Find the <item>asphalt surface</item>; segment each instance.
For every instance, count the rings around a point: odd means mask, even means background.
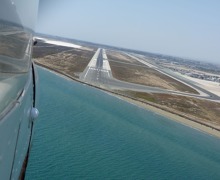
[[[94,55],[91,61],[94,61],[89,63],[89,64],[80,76],[80,79],[88,83],[90,83],[98,86],[104,84],[106,84],[108,80],[112,78],[111,71],[110,71],[104,67],[103,66],[103,51],[102,49],[98,49],[96,53],[99,53]]]
[[[103,51],[101,48],[97,59],[96,66],[97,69],[102,69],[103,67],[103,56],[102,52],[103,54],[102,50]]]
[[[161,93],[170,94],[181,95],[185,96],[198,98],[203,99],[207,99],[211,100],[218,101],[220,100],[220,97],[208,91],[197,86],[191,82],[190,82],[185,79],[180,79],[179,77],[175,76],[175,78],[201,91],[207,95],[205,96],[204,96],[197,94],[186,93],[177,91],[168,90],[160,88],[142,85],[120,81],[116,79],[113,78],[111,71],[111,68],[110,70],[103,67],[103,51],[102,49],[98,49],[96,53],[93,57],[89,64],[80,76],[80,80],[99,87],[103,87],[114,90],[129,90],[141,92],[154,93]],[[168,72],[158,67],[155,67],[155,69],[160,71],[164,73],[164,74],[168,74]],[[174,77],[173,73],[168,75]],[[106,58],[105,61],[107,61]]]
[[[216,100],[220,100],[220,97],[200,87],[195,84],[195,82],[189,80],[183,77],[179,76],[168,69],[161,68],[154,64],[153,66],[155,67],[154,69],[165,74],[166,75],[167,75],[180,81],[181,82],[182,82],[192,87],[197,90],[201,91],[202,92],[208,96],[206,99]],[[150,64],[149,61],[148,63]],[[140,59],[142,59],[141,57]]]

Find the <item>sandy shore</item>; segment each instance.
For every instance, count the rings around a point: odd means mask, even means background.
[[[215,125],[211,125],[214,127],[212,127],[209,125],[202,124],[198,122],[194,121],[173,113],[163,110],[159,108],[143,102],[127,97],[123,95],[118,94],[111,91],[88,84],[80,81],[68,75],[61,72],[59,72],[48,67],[46,67],[40,64],[37,65],[41,66],[44,69],[56,74],[57,75],[67,79],[70,79],[87,85],[104,91],[110,94],[127,102],[137,106],[151,111],[162,116],[167,117],[167,118],[175,121],[192,128],[198,130],[216,137],[220,138],[220,131],[216,128],[215,130]]]
[[[173,120],[187,126],[192,128],[203,132],[217,137],[220,138],[220,131],[217,130],[202,124],[198,123],[186,118],[180,116],[176,114],[171,113],[153,106],[147,104],[139,101],[138,100],[134,100],[130,98],[118,95],[116,95],[117,97],[139,107],[146,109],[168,118],[169,119]]]

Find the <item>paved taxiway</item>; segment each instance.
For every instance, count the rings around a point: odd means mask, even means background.
[[[84,71],[80,75],[80,80],[81,80],[87,83],[92,84],[96,86],[103,87],[114,90],[129,90],[142,92],[153,93],[160,93],[173,94],[186,96],[190,97],[194,97],[202,99],[206,99],[218,101],[220,100],[220,97],[217,96],[191,83],[186,81],[187,80],[178,79],[178,77],[174,77],[158,67],[147,62],[133,55],[126,54],[138,60],[144,64],[154,69],[175,79],[194,88],[195,89],[200,93],[199,95],[195,94],[188,93],[176,91],[168,90],[160,88],[130,83],[118,80],[114,78],[113,78],[111,70],[105,50],[106,49],[101,49],[99,48],[96,52],[88,65]]]

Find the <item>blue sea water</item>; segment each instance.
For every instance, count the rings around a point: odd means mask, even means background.
[[[26,174],[26,180],[38,180],[45,179],[49,180],[72,179],[220,179],[220,139],[211,136],[180,124],[166,118],[123,101],[94,88],[60,77],[42,68],[38,68],[40,85],[40,116],[35,125],[35,132],[30,157]]]

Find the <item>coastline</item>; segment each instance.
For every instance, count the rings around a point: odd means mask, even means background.
[[[193,121],[185,117],[181,117],[180,115],[166,111],[157,107],[150,105],[146,103],[144,103],[140,101],[132,99],[131,98],[118,95],[114,95],[117,97],[127,102],[137,106],[144,109],[148,110],[165,117],[169,119],[177,122],[194,129],[213,136],[220,138],[220,131],[204,124],[202,124],[198,122]]]
[[[194,129],[213,136],[220,138],[220,129],[219,129],[213,125],[210,125],[184,116],[170,111],[170,112],[156,105],[130,97],[114,92],[83,82],[72,77],[71,76],[57,70],[55,70],[42,64],[35,62],[36,65],[41,67],[49,71],[51,71],[59,76],[70,79],[77,82],[99,89],[116,97],[122,100],[137,106],[144,109],[148,110],[165,117],[169,119],[177,122]]]

